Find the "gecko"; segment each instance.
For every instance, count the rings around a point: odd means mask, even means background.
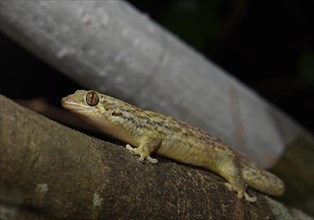
[[[239,199],[243,198],[251,203],[257,200],[255,196],[251,196],[246,192],[247,186],[269,195],[275,196],[279,196],[283,195],[285,188],[284,182],[273,174],[259,167],[253,162],[247,159],[234,150],[221,140],[205,131],[173,118],[159,113],[141,109],[126,102],[97,92],[93,90],[77,90],[75,93],[64,97],[61,101],[62,106],[67,110],[77,115],[88,122],[97,127],[106,134],[126,143],[126,149],[135,155],[138,155],[140,161],[146,160],[152,163],[157,163],[157,159],[151,157],[152,153],[184,163],[205,168],[217,174],[226,180],[226,186],[229,190],[234,191]]]

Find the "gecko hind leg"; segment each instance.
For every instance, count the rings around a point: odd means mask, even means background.
[[[127,144],[126,147],[128,151],[135,155],[139,155],[140,157],[139,159],[142,163],[145,159],[152,163],[157,163],[158,161],[158,160],[151,157],[150,158],[150,154],[157,150],[159,148],[161,141],[161,137],[157,134],[159,133],[149,133],[151,134],[146,134],[145,138],[142,139],[141,143],[138,148],[133,148],[131,145]]]
[[[220,166],[219,173],[226,181],[227,179],[227,183],[225,184],[229,190],[236,192],[239,199],[241,199],[244,197],[247,201],[251,202],[255,202],[257,200],[255,196],[253,197],[250,196],[245,192],[246,188],[246,184],[243,178],[238,164],[235,159],[231,159],[231,161],[229,157],[229,159],[225,160],[225,164],[221,167]]]

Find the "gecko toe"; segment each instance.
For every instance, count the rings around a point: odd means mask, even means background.
[[[126,148],[131,154],[135,154],[134,150],[135,150],[131,145],[127,144],[126,147]]]
[[[141,162],[144,162],[145,159],[144,156],[141,155],[139,158],[140,163]]]
[[[244,196],[245,200],[246,200],[253,203],[257,201],[257,200],[256,196],[250,196],[244,191],[238,189],[229,183],[225,183],[226,187],[227,185],[228,190],[233,191],[237,193],[237,197],[240,199],[242,199]]]
[[[149,155],[148,157],[146,157],[147,160],[152,163],[155,164],[159,161],[158,160],[150,157]]]
[[[244,196],[246,200],[253,203],[257,201],[257,200],[256,196],[251,196],[253,197],[249,196],[246,192],[244,192]]]

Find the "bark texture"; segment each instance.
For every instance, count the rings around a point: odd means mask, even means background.
[[[158,164],[141,163],[123,147],[96,139],[66,127],[18,105],[3,96],[0,96],[1,109],[0,120],[0,168],[1,172],[0,183],[1,219],[151,219],[278,219],[283,216],[287,219],[312,219],[299,211],[287,208],[272,199],[249,190],[249,192],[258,196],[258,202],[253,204],[238,199],[234,193],[227,190],[222,179],[208,171],[176,163],[160,158]]]

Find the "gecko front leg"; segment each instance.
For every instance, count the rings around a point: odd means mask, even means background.
[[[152,163],[157,163],[158,161],[159,160],[150,157],[150,154],[156,151],[160,146],[161,142],[161,138],[159,134],[154,132],[150,132],[149,134],[145,134],[145,136],[140,142],[140,144],[138,148],[134,148],[130,145],[128,144],[126,145],[126,149],[130,151],[131,153],[135,155],[139,155],[140,157],[139,159],[141,162],[145,160],[145,159]]]

